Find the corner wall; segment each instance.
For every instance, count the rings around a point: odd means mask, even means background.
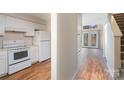
[[[64,13],[62,14],[58,14],[58,19],[57,17],[58,21],[57,20],[58,24],[58,41],[59,39],[58,44],[58,66],[57,64],[58,72],[58,79],[64,80],[68,80],[73,78],[74,74],[76,73],[78,61],[77,63],[77,14],[69,13],[70,14],[66,13],[64,15]]]
[[[114,60],[115,62],[114,57],[114,52],[115,54],[114,49],[114,40],[111,27],[108,21],[105,26],[105,31],[104,29],[105,37],[105,42],[104,40],[105,44],[104,42],[104,49],[105,55],[107,62],[107,66],[108,64],[109,71],[112,77],[114,77]]]

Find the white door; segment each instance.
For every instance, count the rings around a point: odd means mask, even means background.
[[[98,31],[84,31],[86,32],[82,32],[82,43],[83,47],[92,48],[98,48],[99,42],[99,38],[98,40],[99,36]]]

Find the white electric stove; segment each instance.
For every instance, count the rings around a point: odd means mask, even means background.
[[[24,40],[3,40],[3,48],[7,48],[8,52],[8,74],[12,74],[23,69],[28,67],[31,66],[31,58],[29,54],[29,50],[30,52],[29,48],[26,47],[25,44]]]

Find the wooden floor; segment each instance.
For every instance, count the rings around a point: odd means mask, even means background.
[[[7,80],[50,80],[51,78],[51,64],[50,60],[49,60],[42,62],[33,64],[32,66],[23,70],[9,76],[6,76],[0,79]]]
[[[103,59],[102,52],[101,54],[100,50],[96,49],[91,49],[87,51],[87,55],[84,57],[85,59],[81,68],[80,69],[80,70],[77,75],[75,79],[78,80],[108,80],[112,79],[109,73],[108,69],[106,65],[106,61],[104,57]]]
[[[84,51],[85,56],[83,56],[83,59],[85,59],[81,61],[83,61],[82,68],[81,66],[79,73],[78,71],[76,78],[75,76],[75,80],[108,80],[112,79],[109,73],[108,69],[106,65],[106,61],[104,57],[103,59],[102,52],[101,54],[100,50],[96,49],[89,49],[86,51]],[[51,78],[51,64],[50,60],[45,61],[40,63],[37,63],[28,68],[27,68],[12,75],[8,76],[6,76],[0,79],[9,80],[50,80]]]

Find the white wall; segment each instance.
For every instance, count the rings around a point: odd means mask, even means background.
[[[77,60],[77,15],[75,14],[58,14],[58,23],[59,21],[58,29],[60,36],[59,34],[60,38],[59,36],[60,39],[59,44],[60,44],[59,48],[60,46],[59,50],[60,56],[59,63],[58,68],[59,66],[59,75],[58,79],[72,79],[72,78],[75,73],[77,69],[77,63],[78,65]]]
[[[57,71],[57,76],[56,80],[57,79],[65,80],[72,79],[77,69],[77,63],[78,65],[77,58],[77,16],[76,14],[68,13],[70,14],[66,13],[68,14],[58,14],[57,19],[57,31],[52,32],[53,37],[52,38],[52,42],[54,39],[54,46],[55,44],[56,45],[55,43],[56,41],[57,43],[57,51],[55,51],[54,54],[56,54],[55,52],[57,52],[57,56],[56,61],[55,58],[56,57],[52,55],[52,60],[53,58],[56,62],[57,60],[56,65],[57,63],[57,69],[55,66],[54,62],[51,64],[54,64],[54,69],[55,67]],[[53,43],[52,44],[52,49],[54,50],[56,47],[56,46],[55,46],[54,48]],[[53,34],[56,34],[57,36],[57,40],[55,40],[55,38],[55,36]],[[55,32],[57,33],[54,33]],[[53,67],[52,68],[53,70]],[[55,76],[55,73],[54,74]]]
[[[83,13],[82,16],[82,25],[89,25],[100,24],[104,24],[106,20],[105,21],[107,13]]]
[[[113,78],[114,76],[113,77],[114,73],[114,39],[112,31],[111,26],[109,22],[107,22],[104,28],[105,30],[104,29],[105,35],[105,40],[104,47],[105,57],[106,57],[109,69],[109,71],[111,74]]]
[[[105,57],[106,57],[109,69],[110,72],[113,78],[115,78],[119,77],[120,70],[121,66],[120,53],[120,39],[122,35],[122,34],[113,16],[109,15],[108,14],[108,18],[104,27],[104,34],[105,38],[104,36],[105,40],[104,49]]]
[[[77,14],[77,53],[78,63],[78,67],[79,69],[83,62],[82,59],[82,53],[81,55],[82,51],[81,52],[82,48],[82,14]]]
[[[95,24],[99,25],[100,30],[99,33],[100,36],[99,41],[99,48],[102,49],[103,49],[103,45],[104,47],[103,42],[104,39],[103,34],[104,36],[103,31],[103,27],[107,20],[107,13],[83,13],[82,16],[82,25],[95,25]]]
[[[106,56],[110,69],[110,71],[114,79],[115,77],[115,79],[118,78],[120,75],[121,61],[120,57],[121,59],[120,55],[121,53],[120,44],[121,46],[120,41],[122,34],[119,28],[117,23],[116,22],[114,18],[110,13],[108,16],[108,20],[106,24],[108,25],[104,28],[106,28],[105,35],[106,36],[105,39],[106,39],[105,42],[105,52]]]
[[[59,40],[58,39],[57,23],[57,14],[56,13],[52,13],[51,16],[51,79],[53,80],[57,80],[58,78],[58,73],[57,75],[58,70],[58,66],[57,68],[58,62],[58,55],[59,57],[58,52],[58,45],[57,45]]]

